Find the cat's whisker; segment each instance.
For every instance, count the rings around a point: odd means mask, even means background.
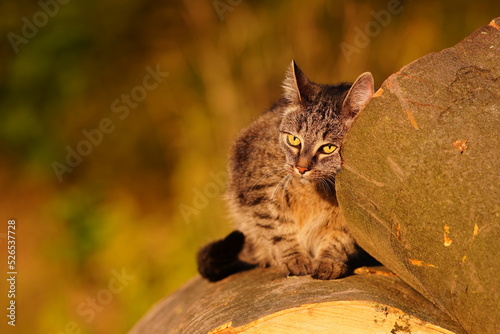
[[[349,191],[351,195],[356,196],[354,197],[359,198],[359,194],[358,196],[355,191],[352,188],[350,184],[342,179],[335,178],[335,182],[340,183]]]
[[[283,183],[285,182],[288,175],[286,175],[281,178],[281,179],[275,187],[271,195],[271,198],[274,198],[276,193]]]
[[[286,172],[283,168],[282,164],[281,166],[277,166],[267,167],[265,168],[273,168],[273,170],[261,176],[254,182],[250,188],[250,189],[254,189],[260,182],[262,179],[266,179],[271,175],[280,176],[281,172]]]
[[[285,198],[286,193],[286,189],[289,184],[291,183],[292,177],[291,173],[284,177],[288,179],[287,180],[285,183],[284,182],[282,194],[281,201],[282,204],[286,204],[287,202]]]
[[[273,174],[274,172],[279,171],[282,166],[267,166],[269,167],[264,167],[260,169],[271,169],[271,171],[259,176],[258,177],[256,183],[260,181],[262,179],[267,177],[268,176]],[[252,177],[250,178],[254,179],[257,177]]]
[[[329,185],[325,179],[319,179],[321,187],[322,187],[325,193],[331,194],[331,190]]]
[[[281,188],[284,192],[284,188],[283,185],[288,179],[292,177],[289,173],[288,174],[284,176],[276,186],[274,189],[272,195],[271,193],[271,198],[274,198],[278,189]]]
[[[328,178],[324,179],[325,181],[328,185],[331,192],[335,192],[335,178],[333,177]]]
[[[333,181],[327,181],[330,179],[325,179],[324,182],[327,189],[327,192],[331,195],[335,195],[335,185]]]

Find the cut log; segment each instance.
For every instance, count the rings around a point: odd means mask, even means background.
[[[337,190],[339,201],[351,231],[362,247],[419,292],[455,319],[470,333],[500,333],[500,178],[500,19],[495,19],[453,47],[418,59],[387,79],[372,99],[359,114],[347,136],[343,151],[344,167],[339,176]]]
[[[319,333],[443,333],[462,333],[461,329],[441,311],[393,274],[382,270],[358,270],[358,274],[342,279],[327,281],[316,280],[309,277],[282,277],[278,272],[268,269],[255,269],[250,271],[234,275],[216,283],[210,283],[199,277],[195,278],[173,294],[159,303],[131,330],[129,334],[155,334],[159,333],[192,334],[200,333],[221,334],[250,333],[272,334]]]

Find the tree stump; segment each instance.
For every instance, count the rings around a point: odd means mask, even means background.
[[[500,333],[500,184],[499,180],[500,148],[500,19],[495,19],[487,26],[482,27],[452,48],[428,55],[406,66],[387,79],[359,115],[348,134],[343,149],[344,167],[339,176],[337,191],[344,214],[355,237],[362,247],[405,281],[462,325],[470,333]]]
[[[418,59],[387,79],[356,119],[343,147],[344,166],[337,179],[337,190],[340,204],[350,228],[360,245],[395,274],[379,269],[358,270],[356,275],[332,281],[315,280],[309,277],[282,277],[271,269],[256,269],[231,276],[217,283],[210,283],[198,277],[155,306],[131,330],[130,334],[147,333],[200,333],[219,334],[244,333],[500,333],[500,243],[500,189],[498,171],[500,164],[500,19],[495,19],[453,47]]]

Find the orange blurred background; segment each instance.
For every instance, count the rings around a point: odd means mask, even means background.
[[[0,26],[4,37],[0,46],[0,258],[3,277],[7,277],[7,221],[16,220],[16,327],[8,326],[9,287],[4,278],[0,285],[1,333],[125,333],[152,305],[196,274],[195,253],[200,246],[232,230],[223,201],[226,156],[236,133],[281,96],[280,84],[292,58],[313,81],[325,83],[354,80],[361,72],[372,71],[378,87],[391,73],[425,54],[449,48],[500,13],[498,0],[415,1],[289,1],[197,0],[183,1],[131,0],[125,1],[5,0],[0,3]]]

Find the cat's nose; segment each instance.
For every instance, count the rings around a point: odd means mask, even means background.
[[[304,167],[296,166],[297,171],[301,174],[303,174],[308,171],[309,171],[309,169]]]

